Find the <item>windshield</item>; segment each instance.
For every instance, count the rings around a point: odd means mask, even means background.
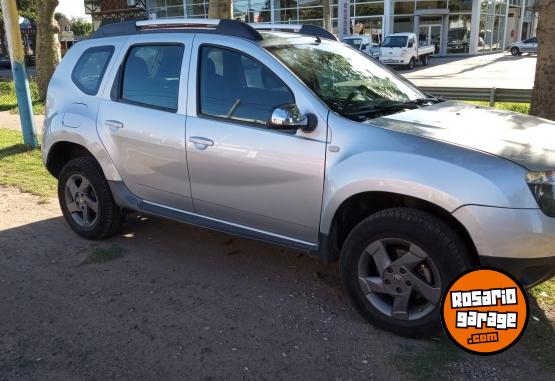
[[[386,37],[382,45],[384,47],[389,47],[391,48],[396,47],[401,48],[406,47],[408,37],[406,36],[389,36],[387,37]]]
[[[381,107],[425,99],[425,94],[403,79],[369,57],[341,44],[324,42],[320,44],[306,44],[274,46],[266,48],[291,70],[334,111],[343,116],[357,121],[370,116],[365,113],[369,110],[373,111]]]
[[[343,42],[357,49],[359,49],[361,45],[362,41],[362,39],[344,39]]]

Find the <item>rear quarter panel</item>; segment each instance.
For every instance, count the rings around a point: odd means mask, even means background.
[[[120,180],[119,175],[100,140],[96,128],[96,119],[103,91],[109,84],[107,80],[125,41],[126,37],[114,38],[94,39],[75,44],[69,51],[58,66],[50,82],[47,95],[45,117],[43,128],[43,139],[42,150],[43,162],[46,163],[51,147],[58,142],[70,142],[84,146],[88,151],[92,153],[100,164],[108,180]],[[114,52],[104,74],[100,87],[96,95],[89,95],[82,92],[74,83],[71,78],[73,69],[77,61],[87,49],[99,46],[114,46]]]

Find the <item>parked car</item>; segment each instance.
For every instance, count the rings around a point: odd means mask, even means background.
[[[429,45],[424,43],[420,44],[415,33],[396,33],[387,36],[384,40],[380,50],[379,61],[385,64],[406,66],[409,70],[413,70],[418,60],[421,61],[424,67],[428,65],[431,56],[435,51],[435,46]]]
[[[380,49],[379,44],[372,42],[371,36],[363,35],[354,35],[356,36],[345,37],[340,41],[352,47],[357,50],[361,51],[375,59],[379,59]]]
[[[109,24],[99,29],[91,39],[75,45],[58,66],[49,85],[41,155],[48,171],[58,179],[58,196],[65,220],[77,235],[97,241],[119,232],[127,211],[140,212],[310,252],[326,262],[339,261],[343,286],[360,313],[373,324],[403,335],[429,335],[438,328],[442,292],[456,275],[474,266],[487,264],[508,270],[528,288],[553,276],[555,267],[555,145],[555,122],[431,97],[383,65],[337,41],[331,33],[317,27],[304,25],[294,32],[288,26],[263,24],[251,26],[235,20],[197,20],[192,25],[180,19]]]
[[[11,68],[11,64],[10,57],[7,55],[0,55],[0,68]]]
[[[505,50],[510,52],[513,56],[520,55],[524,53],[532,53],[537,54],[538,45],[537,42],[537,38],[533,37],[525,40],[508,45]]]

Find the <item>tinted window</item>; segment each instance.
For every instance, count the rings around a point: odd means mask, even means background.
[[[120,99],[142,105],[173,111],[177,111],[179,84],[184,49],[183,45],[141,45],[130,48],[123,70]]]
[[[200,113],[207,115],[265,125],[270,118],[272,112],[277,106],[294,103],[294,96],[284,83],[262,64],[246,56],[231,50],[213,47],[202,47],[200,62]]]
[[[96,95],[97,93],[106,69],[114,50],[113,46],[104,46],[87,49],[82,55],[77,62],[72,73],[72,79],[75,84],[80,90],[89,95]]]

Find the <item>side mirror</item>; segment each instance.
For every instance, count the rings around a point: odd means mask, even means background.
[[[287,104],[276,107],[272,112],[271,118],[268,124],[271,129],[285,131],[295,131],[300,129],[306,132],[310,132],[314,130],[315,126],[311,126],[310,120],[313,119],[308,116],[303,115],[295,104]]]

